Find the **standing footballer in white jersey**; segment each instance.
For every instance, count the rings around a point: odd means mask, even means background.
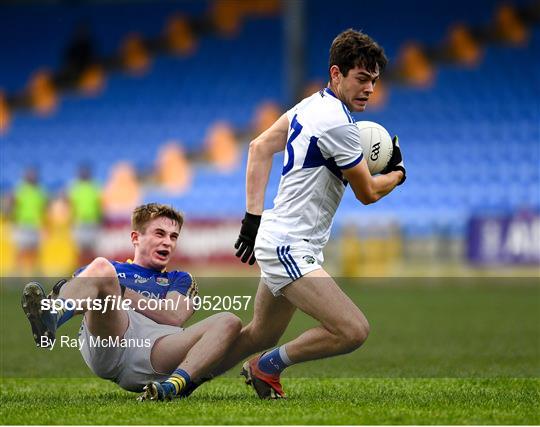
[[[348,182],[359,201],[365,204],[376,202],[405,180],[405,171],[397,138],[394,138],[394,152],[389,164],[381,175],[372,177],[362,154],[359,131],[349,112],[363,112],[387,61],[382,48],[368,36],[353,30],[347,30],[336,37],[330,49],[328,87],[302,101],[277,120],[273,125],[250,144],[247,168],[247,210],[236,246],[238,258],[251,264],[257,260],[261,270],[261,282],[258,289],[252,321],[243,328],[239,337],[220,367],[223,372],[247,356],[275,345],[285,330],[297,307],[320,322],[318,327],[308,330],[295,339],[245,363],[242,372],[261,398],[284,398],[279,376],[284,368],[297,363],[352,352],[363,344],[369,334],[369,324],[363,313],[339,287],[322,267],[323,257],[322,250],[328,240],[333,218]],[[274,154],[287,149],[279,188],[273,209],[263,211],[265,191]]]

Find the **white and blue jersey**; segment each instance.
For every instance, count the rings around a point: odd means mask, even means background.
[[[326,88],[305,99],[286,113],[290,123],[283,170],[273,209],[264,211],[259,233],[271,237],[273,241],[284,242],[305,241],[310,243],[316,252],[324,247],[328,240],[333,218],[344,193],[347,183],[342,174],[342,170],[356,166],[363,158],[359,131],[347,107],[335,95],[330,89]]]
[[[180,271],[159,271],[146,268],[130,262],[124,262],[110,261],[116,270],[117,276],[120,284],[138,293],[147,298],[156,299],[161,299],[165,298],[168,292],[176,291],[185,296],[192,298],[198,294],[198,288],[196,282],[189,273]],[[86,267],[82,267],[73,274],[77,277]]]

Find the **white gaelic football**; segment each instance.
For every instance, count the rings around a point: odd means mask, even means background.
[[[380,173],[387,165],[392,155],[393,149],[392,140],[387,130],[382,126],[374,122],[368,121],[358,121],[356,124],[360,131],[360,143],[362,147],[364,156],[367,162],[370,173],[373,175]]]

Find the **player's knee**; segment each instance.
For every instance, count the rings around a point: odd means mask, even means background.
[[[116,277],[116,271],[114,267],[107,259],[102,257],[98,257],[93,260],[87,267],[84,271],[85,275],[89,277]]]
[[[239,334],[242,327],[242,323],[240,318],[232,313],[227,312],[223,312],[218,315],[218,323],[223,330],[225,334],[232,336],[236,336]]]
[[[340,338],[342,347],[344,352],[348,353],[353,351],[359,348],[367,339],[369,335],[370,330],[369,323],[363,320],[350,323],[340,331]]]
[[[100,279],[90,282],[94,283],[98,290],[98,295],[102,297],[108,295],[114,295],[119,293],[120,289],[115,268],[106,258],[98,257],[91,262],[81,275],[81,277],[86,277],[90,279]]]

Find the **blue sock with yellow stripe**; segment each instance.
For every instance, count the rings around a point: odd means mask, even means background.
[[[165,382],[161,383],[167,394],[172,391],[175,395],[179,395],[187,386],[191,382],[190,375],[185,371],[179,368],[177,368]]]

